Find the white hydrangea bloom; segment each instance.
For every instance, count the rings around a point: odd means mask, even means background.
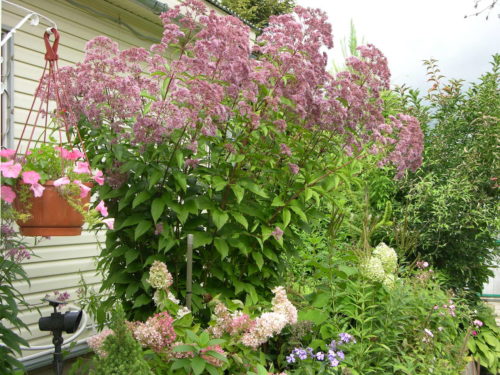
[[[393,289],[395,285],[396,278],[394,274],[387,274],[382,283],[383,283],[384,286],[389,289]]]
[[[386,273],[392,273],[396,272],[397,268],[398,260],[397,255],[394,249],[388,246],[382,242],[373,251],[372,255],[380,260]]]
[[[382,262],[379,258],[372,256],[360,266],[361,271],[364,276],[374,281],[383,282],[386,276]]]

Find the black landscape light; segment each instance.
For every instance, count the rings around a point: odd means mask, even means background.
[[[74,333],[79,327],[82,317],[82,311],[68,311],[63,314],[57,310],[60,305],[66,303],[53,299],[45,298],[44,300],[48,302],[50,306],[54,307],[54,312],[48,317],[41,317],[39,320],[39,327],[40,331],[51,331],[53,334],[53,339],[52,341],[55,347],[54,354],[54,367],[56,375],[62,375],[63,371],[62,345],[64,341],[62,334],[63,332],[70,333]]]

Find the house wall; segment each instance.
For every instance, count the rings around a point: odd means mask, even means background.
[[[138,38],[127,28],[108,19],[104,15],[121,20],[131,26],[139,33],[159,39],[162,29],[159,20],[155,23],[104,0],[76,0],[79,4],[96,10],[103,15],[97,15],[63,0],[13,0],[11,1],[48,17],[56,22],[61,35],[59,48],[60,66],[70,65],[82,60],[85,43],[90,39],[99,35],[106,35],[118,42],[121,49],[137,46],[148,47],[153,42]],[[93,233],[85,232],[79,237],[55,237],[43,240],[34,250],[34,257],[26,261],[24,267],[31,281],[31,285],[15,283],[29,304],[38,304],[44,295],[55,290],[70,292],[72,300],[76,297],[80,279],[84,279],[87,284],[99,288],[100,278],[95,271],[95,258],[99,253],[97,242],[104,240],[102,234],[97,237]],[[43,70],[45,49],[42,37],[47,25],[32,26],[27,23],[14,34],[14,91],[15,145],[17,143],[33,98],[33,94]],[[20,333],[29,341],[30,345],[44,345],[51,344],[50,334],[39,332],[37,323],[41,313],[45,316],[50,313],[50,309],[42,304],[40,310],[23,310],[21,317],[28,325],[30,332],[24,330]],[[3,3],[1,19],[3,26],[13,27],[27,14],[23,11]],[[24,351],[23,356],[30,355],[37,352]],[[151,13],[151,18],[157,18]]]

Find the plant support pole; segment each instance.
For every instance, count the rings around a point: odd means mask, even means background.
[[[193,235],[188,233],[187,240],[187,255],[186,259],[187,261],[187,268],[186,291],[186,307],[191,311],[192,297],[192,273],[193,251]]]

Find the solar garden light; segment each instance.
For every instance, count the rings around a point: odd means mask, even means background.
[[[39,327],[40,331],[51,331],[53,335],[53,339],[52,341],[55,347],[54,354],[54,367],[56,375],[63,375],[63,368],[62,345],[64,340],[62,336],[63,331],[67,333],[74,333],[79,327],[82,317],[82,311],[68,311],[63,314],[58,311],[58,307],[66,303],[50,298],[43,299],[48,302],[50,306],[54,307],[54,312],[48,317],[41,317],[39,320]]]

